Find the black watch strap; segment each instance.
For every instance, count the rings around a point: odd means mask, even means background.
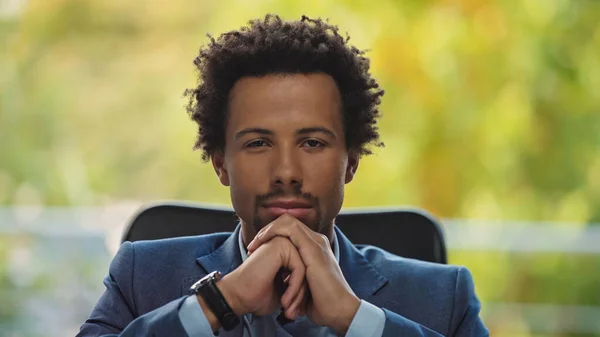
[[[217,271],[213,271],[194,284],[190,289],[192,293],[200,295],[211,309],[221,324],[224,330],[229,331],[235,328],[239,324],[240,320],[235,314],[216,285],[216,283],[221,277],[221,273]]]

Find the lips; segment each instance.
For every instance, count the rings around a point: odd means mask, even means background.
[[[311,208],[312,206],[313,205],[305,201],[297,199],[290,199],[288,200],[278,200],[271,202],[265,204],[265,207],[270,208],[272,207],[289,209],[302,208]]]
[[[271,202],[265,204],[264,207],[271,215],[276,217],[280,216],[284,214],[288,214],[292,216],[297,218],[304,217],[310,213],[313,207],[312,204],[302,200],[294,199],[288,200],[278,200]]]

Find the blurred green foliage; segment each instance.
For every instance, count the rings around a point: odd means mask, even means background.
[[[419,205],[442,217],[453,217],[590,222],[600,222],[600,64],[600,1],[380,1],[376,3],[344,2],[313,2],[298,4],[292,1],[264,2],[223,1],[219,5],[184,1],[54,1],[31,1],[21,10],[5,11],[0,33],[4,42],[0,57],[0,140],[4,145],[0,151],[0,204],[42,203],[48,205],[83,205],[105,203],[112,200],[170,198],[228,203],[228,190],[219,186],[210,166],[200,164],[199,153],[191,152],[196,128],[184,112],[183,90],[196,84],[192,61],[207,32],[215,34],[241,26],[249,19],[274,11],[291,20],[303,13],[329,18],[350,35],[357,47],[370,50],[373,72],[387,92],[382,108],[381,132],[388,147],[363,160],[358,179],[348,187],[346,206],[401,204]]]
[[[288,19],[295,19],[304,14],[314,17],[327,17],[349,35],[358,48],[371,50],[372,72],[386,91],[382,106],[381,134],[387,147],[362,160],[357,179],[347,187],[345,207],[408,204],[425,208],[440,217],[569,222],[575,224],[600,223],[600,19],[600,1],[479,0],[379,1],[191,1],[41,0],[4,2],[0,13],[0,205],[36,204],[51,205],[102,205],[124,200],[187,199],[228,204],[228,190],[219,184],[210,165],[200,163],[200,152],[192,152],[196,129],[184,110],[183,90],[196,84],[192,62],[207,33],[219,34],[271,11]],[[526,257],[503,253],[453,252],[450,260],[473,269],[481,299],[493,301],[535,302],[600,305],[600,265],[597,257],[544,254]]]

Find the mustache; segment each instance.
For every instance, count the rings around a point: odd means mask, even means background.
[[[294,188],[294,190],[287,192],[285,190],[281,189],[274,190],[264,194],[257,195],[255,201],[257,205],[266,204],[269,200],[279,198],[294,198],[301,199],[310,203],[314,205],[319,200],[310,193],[306,192],[302,192],[301,188]]]

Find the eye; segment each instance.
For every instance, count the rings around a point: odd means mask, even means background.
[[[262,147],[268,145],[268,144],[266,141],[262,140],[256,140],[252,141],[247,144],[246,143],[246,147],[251,148],[255,148]]]
[[[321,147],[325,145],[324,143],[318,140],[314,139],[307,139],[304,143],[307,147],[312,148],[314,148]]]

